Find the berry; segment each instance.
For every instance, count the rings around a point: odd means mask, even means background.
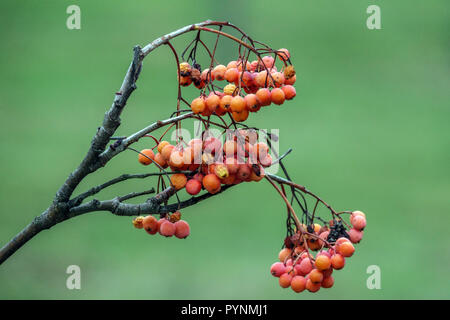
[[[281,275],[279,279],[279,283],[282,288],[288,288],[291,284],[291,283],[293,276],[288,273],[285,273]]]
[[[174,223],[175,229],[175,236],[180,239],[183,239],[190,235],[190,229],[189,225],[186,221],[182,220],[180,220]]]
[[[271,56],[264,56],[262,59],[262,61],[266,68],[273,68],[275,62],[273,57]]]
[[[239,76],[239,72],[237,68],[230,68],[225,72],[224,77],[227,81],[233,83],[238,81]]]
[[[353,254],[355,250],[354,246],[353,245],[350,241],[347,241],[342,243],[337,246],[336,251],[340,254],[345,257],[351,257]]]
[[[175,233],[176,229],[175,224],[171,222],[166,220],[167,221],[162,222],[161,226],[160,224],[159,233],[163,236],[168,237],[172,237]]]
[[[285,98],[286,100],[290,100],[294,98],[296,96],[296,92],[295,88],[291,85],[286,85],[281,88],[282,89],[284,94],[285,94]]]
[[[249,94],[245,96],[244,101],[245,99],[246,108],[248,111],[253,112],[257,112],[261,107],[261,105],[259,103],[257,96],[254,94]]]
[[[291,281],[291,286],[292,290],[298,293],[299,293],[305,290],[306,286],[306,279],[302,276],[294,276]]]
[[[280,60],[285,61],[289,59],[290,58],[290,54],[288,50],[284,48],[277,50],[277,55]]]
[[[165,168],[167,167],[167,163],[166,161],[161,154],[162,153],[158,153],[155,155],[154,162],[160,166],[160,167]]]
[[[191,106],[192,111],[196,114],[202,113],[205,110],[206,106],[205,101],[203,98],[199,97],[197,98],[196,98],[192,101]]]
[[[138,229],[142,229],[143,227],[143,223],[144,217],[140,216],[136,217],[136,218],[132,220],[133,226]]]
[[[205,103],[207,108],[212,112],[214,112],[218,107],[220,103],[220,97],[217,95],[213,93],[212,93],[206,98]]]
[[[310,273],[313,268],[311,261],[309,258],[304,258],[300,263],[298,269],[300,275],[306,275]]]
[[[221,184],[219,178],[214,174],[209,174],[205,175],[202,181],[202,183],[204,187],[209,193],[214,194],[220,191],[221,187]]]
[[[324,288],[331,288],[334,284],[334,279],[331,275],[327,277],[324,277],[323,281],[322,279],[321,286]]]
[[[285,82],[285,78],[283,74],[284,73],[278,72],[273,72],[272,75],[273,82],[276,87],[281,87]]]
[[[242,122],[246,120],[248,120],[247,119],[249,115],[249,111],[245,109],[240,112],[232,112],[232,115],[233,119],[237,122]],[[245,108],[245,105],[244,106]]]
[[[312,279],[307,279],[306,284],[306,286],[305,286],[308,291],[313,292],[313,293],[318,291],[320,289],[321,285],[320,283],[314,283],[310,280]]]
[[[162,148],[161,154],[165,161],[169,161],[170,157],[171,154],[175,147],[175,146],[168,144]]]
[[[143,227],[147,233],[152,234],[154,234],[158,232],[158,222],[156,218],[150,215],[149,215],[145,217],[142,222]]]
[[[213,75],[212,72],[210,74],[210,70],[208,67],[207,69],[203,70],[201,74],[201,81],[207,82],[211,82],[215,80]]]
[[[251,171],[250,167],[246,164],[240,164],[239,167],[237,174],[237,177],[242,180],[246,181],[250,177],[251,173]]]
[[[361,215],[357,215],[352,218],[351,222],[354,228],[361,231],[362,229],[363,231],[366,225],[366,219],[365,217]]]
[[[148,165],[152,163],[155,156],[153,150],[151,149],[143,149],[145,150],[141,150],[138,156],[138,161],[142,164],[144,165]]]
[[[322,255],[318,255],[316,258],[315,263],[316,268],[321,271],[329,269],[331,265],[331,261],[329,257],[327,255],[323,254]]]
[[[221,81],[225,79],[225,73],[227,70],[227,68],[223,65],[217,65],[212,71],[212,75],[214,76],[215,80]]]
[[[280,262],[276,262],[271,266],[270,270],[271,274],[275,277],[279,277],[283,274],[285,273],[286,268],[284,264]]]
[[[292,250],[287,248],[285,248],[280,251],[278,256],[280,261],[284,263],[288,257],[290,257],[292,253]]]
[[[256,96],[258,99],[262,107],[263,106],[267,106],[271,104],[271,92],[266,88],[261,88],[256,92]]]
[[[239,113],[245,110],[246,104],[244,98],[243,98],[240,96],[236,96],[232,99],[230,107],[233,112]]]
[[[170,143],[166,141],[162,141],[158,144],[157,149],[159,153],[161,153],[163,148],[168,145],[170,145]]]
[[[296,81],[296,77],[295,73],[292,77],[288,78],[285,75],[285,85],[293,85]]]
[[[187,182],[187,178],[185,174],[179,173],[177,174],[173,174],[170,178],[171,183],[173,187],[177,190],[184,188]]]
[[[222,97],[220,103],[220,109],[225,112],[230,112],[231,110],[230,106],[232,101],[233,97],[229,95],[226,95]]]
[[[201,190],[202,186],[201,182],[195,179],[190,179],[186,184],[186,190],[190,195],[194,195],[198,194]]]
[[[337,253],[331,257],[331,264],[334,269],[338,270],[342,269],[345,265],[345,259],[341,254]]]
[[[321,283],[323,279],[323,273],[317,269],[313,269],[309,274],[309,279],[314,283]]]
[[[350,241],[353,243],[359,243],[362,239],[363,235],[363,231],[355,230],[357,229],[352,228],[347,232],[350,238]]]
[[[232,83],[229,84],[224,87],[223,93],[226,95],[234,96],[236,93],[236,85]]]
[[[285,100],[285,95],[282,89],[278,88],[276,88],[271,91],[271,101],[276,104],[279,105],[283,104]]]

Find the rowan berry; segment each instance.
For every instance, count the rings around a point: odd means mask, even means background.
[[[278,257],[279,257],[280,262],[284,262],[283,263],[291,256],[292,252],[292,250],[288,248],[283,248],[279,253]]]
[[[237,82],[239,78],[239,72],[237,68],[230,68],[225,72],[224,76],[225,80],[226,80],[231,83]]]
[[[214,194],[220,191],[221,189],[221,184],[219,178],[214,174],[210,173],[210,174],[205,175],[202,181],[203,186],[209,193]]]
[[[310,280],[312,279],[307,279],[306,282],[306,286],[305,286],[307,290],[314,293],[315,292],[319,291],[320,287],[321,289],[321,284],[319,283],[314,283]]]
[[[227,70],[227,68],[223,65],[217,65],[212,71],[213,77],[214,75],[215,80],[221,81],[225,79],[225,73]]]
[[[201,190],[202,186],[201,182],[196,179],[190,179],[186,184],[186,190],[190,195],[194,195],[198,194]]]
[[[267,106],[271,104],[271,92],[266,88],[261,88],[256,92],[256,96],[258,99],[262,107],[263,106]]]
[[[306,279],[302,276],[296,275],[298,276],[294,276],[291,281],[291,287],[294,292],[299,293],[305,290],[306,286]]]
[[[275,277],[279,277],[283,274],[285,273],[286,268],[284,264],[280,262],[276,262],[271,266],[270,271],[270,273]]]
[[[331,288],[334,284],[334,280],[333,276],[329,275],[331,276],[325,277],[324,277],[321,283],[321,286],[324,288]]]
[[[285,273],[281,275],[279,279],[279,283],[282,288],[288,288],[291,284],[291,283],[293,277],[292,275],[288,273]]]
[[[186,238],[190,233],[190,229],[189,225],[186,221],[182,220],[180,220],[174,223],[175,228],[175,232],[174,233],[177,238],[182,239]]]
[[[138,229],[142,229],[143,227],[143,222],[144,218],[143,216],[140,216],[136,217],[136,218],[132,220],[133,226]]]
[[[319,270],[321,271],[329,269],[331,265],[331,260],[327,255],[323,254],[317,256],[315,262],[315,267]]]
[[[309,274],[309,279],[314,283],[321,283],[323,279],[323,274],[320,270],[316,269],[313,269]]]
[[[291,85],[285,85],[281,88],[283,91],[283,92],[285,95],[286,100],[290,100],[292,99],[296,96],[296,92],[295,88]]]
[[[234,96],[236,94],[237,90],[236,85],[232,83],[228,84],[224,87],[223,92],[226,95]]]
[[[282,49],[277,50],[277,55],[279,59],[283,61],[287,61],[290,57],[290,54],[288,50],[284,48],[280,48]]]
[[[249,94],[244,97],[244,98],[247,110],[251,112],[257,112],[261,107],[261,106],[256,95],[254,94]]]
[[[231,112],[231,104],[233,97],[229,95],[226,95],[222,97],[220,103],[220,109],[225,112]]]
[[[271,91],[271,101],[276,104],[279,105],[283,104],[285,100],[285,95],[282,89],[278,88],[276,88]]]
[[[152,234],[154,234],[158,232],[158,222],[156,218],[150,215],[149,215],[145,217],[142,222],[143,227],[147,233]]]
[[[141,150],[138,156],[138,160],[141,164],[146,165],[148,165],[152,163],[155,156],[153,150],[151,149],[143,149],[145,150]]]
[[[184,188],[187,182],[187,178],[185,174],[179,173],[171,175],[170,180],[173,187],[177,190]]]
[[[175,224],[167,220],[160,225],[159,229],[159,233],[163,236],[167,237],[171,237],[175,234],[176,230]]]
[[[232,100],[230,105],[232,112],[235,112],[239,113],[245,110],[246,104],[244,98],[240,96],[234,96]]]
[[[205,111],[206,106],[204,98],[200,97],[198,97],[193,100],[191,104],[191,108],[194,113],[197,114],[201,113]]]

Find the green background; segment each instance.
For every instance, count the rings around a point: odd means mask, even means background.
[[[450,25],[448,1],[368,1],[340,0],[298,1],[72,1],[0,1],[0,71],[0,245],[4,244],[50,204],[56,191],[68,175],[80,162],[131,61],[133,45],[146,44],[158,37],[185,25],[209,19],[233,22],[255,38],[277,48],[288,47],[298,73],[297,98],[279,107],[270,107],[252,116],[247,123],[263,128],[280,128],[280,150],[294,149],[285,162],[293,179],[317,193],[339,210],[363,209],[369,219],[365,237],[343,270],[335,273],[335,288],[314,293],[295,294],[291,289],[281,289],[275,279],[269,275],[269,267],[276,259],[284,234],[285,205],[267,182],[243,184],[196,206],[183,210],[184,217],[191,225],[192,235],[186,240],[151,237],[131,226],[130,218],[114,216],[108,213],[92,213],[67,221],[39,234],[0,267],[0,299],[29,298],[240,299],[366,298],[371,299],[449,298],[449,211]],[[137,90],[129,100],[118,135],[127,135],[158,119],[166,118],[176,106],[176,67],[168,47],[161,47],[146,59]],[[126,152],[83,182],[77,192],[123,173],[148,172],[137,163],[135,154]],[[143,181],[130,181],[102,192],[101,199],[147,188],[156,182],[150,179]],[[66,267],[79,264],[82,272],[82,290],[66,289]],[[366,9],[371,3],[381,6],[382,30],[368,30]],[[71,3],[81,6],[81,30],[68,30],[66,9]],[[366,268],[377,264],[381,270],[381,290],[368,290]],[[236,58],[236,47],[226,40],[218,47],[218,58],[225,63]],[[180,51],[195,34],[188,34],[173,41]],[[191,100],[197,91],[192,86],[183,92]]]

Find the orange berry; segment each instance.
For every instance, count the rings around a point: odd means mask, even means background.
[[[271,101],[276,104],[279,105],[283,104],[285,100],[285,95],[283,91],[279,88],[276,88],[271,91]]]
[[[291,77],[295,76],[296,72],[295,73],[295,68],[291,65],[289,66],[287,66],[284,70],[284,76],[286,80],[290,79]]]
[[[196,98],[192,101],[191,106],[192,111],[196,114],[202,113],[205,109],[206,107],[205,100],[201,97],[197,97],[199,98]]]
[[[206,82],[211,82],[215,80],[212,72],[210,73],[209,71],[211,70],[208,68],[206,69],[204,69],[201,74],[201,81]]]
[[[327,277],[324,277],[323,281],[322,279],[321,287],[322,286],[324,288],[331,288],[334,284],[334,279],[331,275]]]
[[[237,68],[238,64],[237,61],[230,61],[227,65],[227,70],[234,68]]]
[[[268,74],[266,70],[263,70],[255,75],[255,76],[253,80],[254,84],[262,88],[269,87],[273,86],[273,81],[272,77]]]
[[[280,60],[285,61],[289,59],[290,58],[290,54],[288,50],[284,48],[277,50],[277,55]]]
[[[151,149],[143,149],[145,150],[141,150],[138,156],[138,160],[141,164],[146,165],[148,165],[152,163],[155,156],[153,150]]]
[[[229,95],[226,95],[222,97],[220,103],[220,109],[225,112],[231,112],[231,104],[233,97]]]
[[[263,106],[267,106],[271,104],[271,92],[266,88],[261,88],[256,92],[256,96],[258,99],[262,107]]]
[[[174,150],[171,154],[168,163],[171,167],[178,168],[182,168],[184,165],[182,152],[178,150]]]
[[[286,100],[290,100],[294,98],[296,95],[296,91],[294,87],[290,85],[286,85],[281,88],[283,91],[285,95]]]
[[[184,87],[189,86],[192,82],[192,80],[190,76],[180,76],[178,77],[180,85]]]
[[[331,260],[331,264],[334,269],[338,270],[342,269],[345,265],[345,259],[341,254],[337,253],[333,255],[332,254]]]
[[[280,262],[281,262],[285,263],[284,262],[288,259],[287,258],[291,256],[292,252],[292,250],[288,248],[286,248],[282,249],[279,253],[279,257],[278,255]]]
[[[320,283],[314,283],[310,280],[312,279],[307,279],[306,284],[306,286],[305,286],[307,290],[314,293],[315,292],[316,292],[320,289],[321,285]]]
[[[230,68],[225,72],[224,77],[228,82],[234,82],[238,81],[239,76],[239,72],[237,68]]]
[[[162,150],[165,146],[171,144],[167,141],[162,141],[158,144],[157,149],[157,150],[160,154],[162,151]]]
[[[243,98],[240,96],[234,96],[232,100],[230,106],[232,111],[235,112],[242,112],[244,109],[245,111],[245,106],[246,106],[244,98]]]
[[[238,169],[239,169],[239,165],[236,158],[228,157],[225,159],[225,163],[230,174],[233,174],[237,173]]]
[[[279,279],[279,283],[282,288],[288,288],[291,284],[291,283],[293,276],[288,273],[285,273],[281,275]]]
[[[302,276],[297,276],[294,276],[291,281],[291,289],[297,293],[299,293],[305,290],[306,286],[306,279]]]
[[[170,180],[173,187],[177,190],[184,188],[187,182],[187,178],[185,174],[179,173],[177,174],[175,174],[171,175]]]
[[[340,254],[345,257],[351,257],[353,254],[355,250],[353,244],[349,241],[341,243],[337,246],[336,251]]]
[[[236,141],[232,140],[227,140],[223,145],[223,151],[226,156],[231,157],[235,155],[237,151],[237,145]]]
[[[276,87],[281,87],[285,82],[285,78],[283,74],[284,73],[278,72],[274,72],[270,75],[272,75],[273,82]]]
[[[296,81],[296,76],[295,74],[289,78],[285,77],[285,85],[293,85]]]
[[[323,279],[323,273],[317,269],[313,269],[309,274],[309,279],[314,283],[321,283]]]
[[[266,157],[262,158],[259,159],[259,163],[264,167],[270,167],[272,164],[272,158],[270,154],[267,154]]]
[[[158,222],[156,218],[150,215],[149,215],[145,217],[142,222],[143,227],[147,233],[152,234],[154,234],[158,232]]]
[[[258,175],[255,171],[255,169],[251,170],[250,180],[253,181],[257,182],[263,179],[265,175],[265,172],[263,167],[262,166],[258,166],[259,173]]]
[[[251,169],[250,169],[249,165],[245,164],[240,164],[239,167],[237,174],[237,177],[242,180],[244,181],[248,181],[250,177],[251,173]]]
[[[163,157],[161,153],[157,153],[154,158],[154,162],[160,166],[161,168],[165,168],[167,167],[167,163],[165,159]]]
[[[176,230],[175,224],[167,220],[160,225],[159,229],[159,233],[163,236],[167,237],[171,237],[175,234]]]
[[[175,147],[175,146],[168,144],[162,148],[161,154],[164,159],[164,160],[168,161],[172,152]]]
[[[220,103],[220,97],[217,95],[213,93],[211,93],[205,100],[205,104],[208,109],[212,112],[214,112],[219,105]]]
[[[190,229],[189,225],[186,221],[182,220],[180,220],[174,223],[175,229],[175,236],[180,239],[183,239],[190,235]]]
[[[209,193],[214,194],[220,191],[221,187],[221,184],[219,178],[214,174],[210,173],[210,174],[205,175],[202,181],[202,183],[204,187]]]
[[[223,65],[217,65],[212,71],[213,77],[214,75],[215,80],[221,81],[225,79],[225,73],[227,70],[227,68]]]
[[[302,259],[297,270],[296,268],[296,271],[299,272],[299,275],[306,275],[310,273],[313,267],[313,265],[311,261],[308,257],[306,257]]]
[[[244,97],[247,110],[251,112],[257,112],[261,107],[258,100],[257,96],[254,94],[249,94]]]
[[[241,122],[246,121],[249,115],[249,111],[248,110],[244,110],[240,112],[232,112],[232,115],[233,119],[237,122]]]
[[[329,269],[331,265],[331,260],[328,256],[324,255],[320,255],[318,256],[317,256],[315,261],[315,265],[318,270],[323,271]]]

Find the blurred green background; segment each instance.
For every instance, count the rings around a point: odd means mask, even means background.
[[[0,267],[0,298],[79,299],[83,298],[184,299],[263,299],[358,298],[371,299],[450,298],[449,204],[450,34],[450,3],[444,0],[416,1],[319,0],[253,1],[9,1],[0,2],[0,33],[2,41],[0,55],[0,149],[0,245],[4,244],[50,204],[57,189],[82,159],[95,132],[121,83],[132,56],[132,46],[146,44],[158,37],[185,25],[209,19],[233,22],[255,38],[277,48],[288,47],[298,73],[297,98],[280,108],[272,107],[252,116],[248,123],[263,128],[280,128],[280,149],[295,148],[285,162],[293,179],[320,195],[338,210],[360,209],[367,213],[368,225],[364,239],[343,270],[335,273],[335,288],[314,293],[295,294],[289,289],[281,289],[275,279],[269,275],[269,267],[276,259],[284,234],[285,206],[267,182],[244,184],[182,212],[191,226],[192,235],[184,241],[149,236],[133,228],[128,217],[117,217],[107,213],[93,213],[67,221],[39,234]],[[145,60],[137,90],[129,100],[118,135],[126,135],[156,120],[167,117],[176,106],[176,67],[168,47],[161,47]],[[116,157],[109,165],[84,181],[77,192],[123,173],[136,173],[149,171],[137,163],[135,154],[129,152]],[[156,180],[130,181],[107,190],[99,197],[103,199],[150,187]],[[82,290],[66,289],[66,267],[73,264],[80,265],[82,274]],[[381,6],[382,30],[368,30],[366,9],[371,3]],[[66,7],[75,3],[81,7],[81,30],[67,30]],[[383,282],[379,291],[366,288],[368,265],[379,265]],[[223,63],[236,58],[236,47],[225,41],[219,45],[218,56]],[[195,34],[188,34],[172,42],[180,51]],[[187,98],[192,99],[197,91],[191,87],[184,90]]]

